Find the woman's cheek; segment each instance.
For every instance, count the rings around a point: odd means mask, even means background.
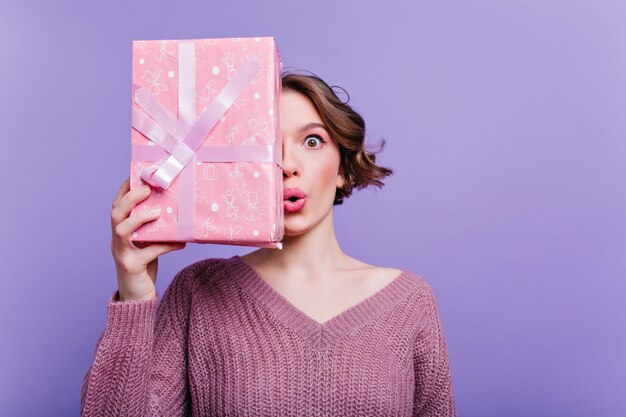
[[[335,194],[335,188],[338,172],[339,165],[339,161],[334,159],[328,158],[321,163],[320,167],[321,171],[318,177],[321,181],[320,180],[320,184],[324,184],[324,186],[328,191],[330,193]]]

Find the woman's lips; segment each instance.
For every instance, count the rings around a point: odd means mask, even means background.
[[[287,213],[295,213],[301,211],[304,206],[306,202],[306,197],[302,197],[304,198],[300,198],[293,202],[289,200],[284,200],[284,212]]]
[[[297,187],[291,188],[284,188],[283,192],[284,202],[284,213],[292,213],[299,212],[304,206],[306,202],[306,195],[303,190]],[[294,199],[296,201],[290,201]]]

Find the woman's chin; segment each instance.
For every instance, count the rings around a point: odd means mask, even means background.
[[[308,222],[306,222],[304,218],[297,219],[293,218],[289,215],[285,214],[284,223],[284,237],[293,237],[298,236],[307,232],[310,228]]]

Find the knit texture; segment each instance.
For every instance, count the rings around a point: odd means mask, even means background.
[[[83,380],[81,395],[81,416],[456,416],[447,348],[432,290],[426,280],[406,269],[383,289],[322,324],[303,313],[264,281],[252,266],[236,255],[230,258],[211,258],[189,265],[176,275],[161,299],[119,302],[117,291],[108,301],[106,326],[98,340],[93,361]]]

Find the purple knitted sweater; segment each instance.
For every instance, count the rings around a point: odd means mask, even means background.
[[[321,325],[299,310],[264,281],[250,265],[236,255],[230,258],[211,258],[189,265],[177,274],[160,300],[118,302],[115,292],[108,302],[106,327],[97,342],[93,363],[84,378],[81,393],[81,416],[431,416],[456,416],[455,406],[446,344],[432,290],[425,280],[407,269],[378,292]]]

